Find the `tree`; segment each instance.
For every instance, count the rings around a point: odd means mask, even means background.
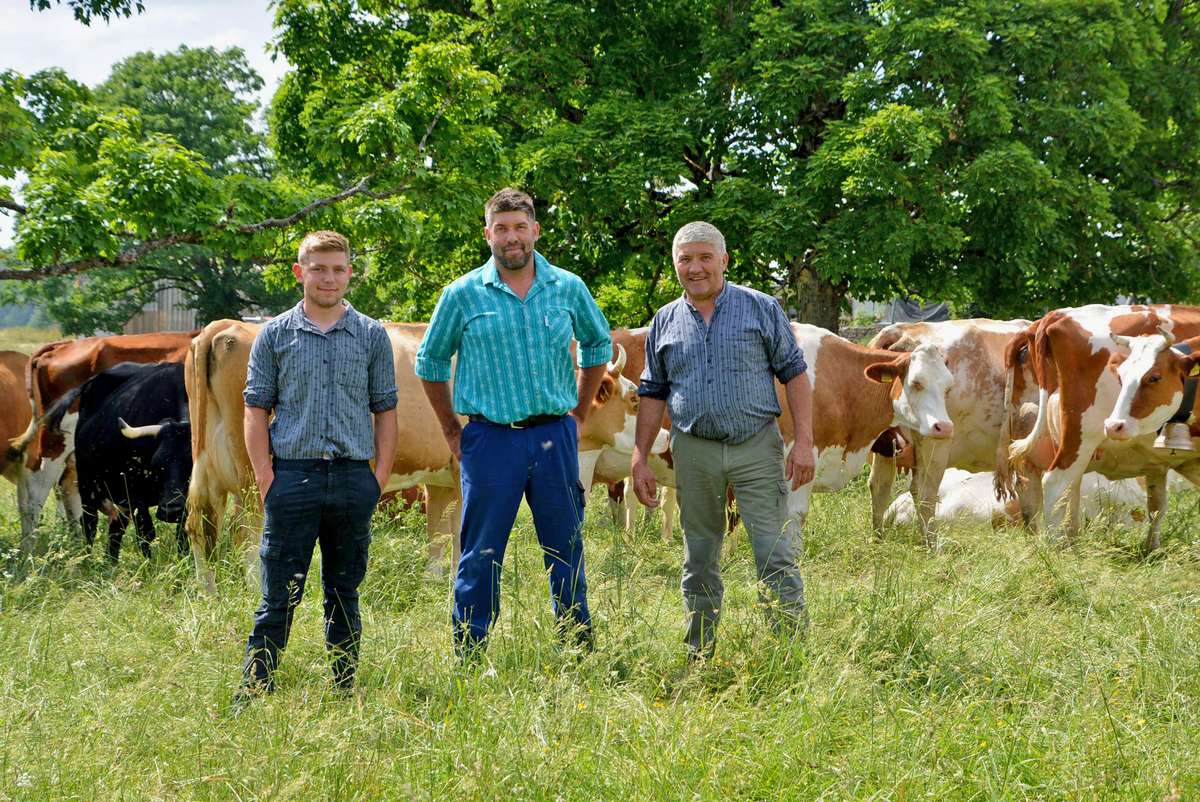
[[[96,18],[102,19],[107,23],[117,17],[130,17],[135,12],[139,14],[144,11],[144,3],[140,0],[67,0],[67,5],[72,9],[75,19],[85,25],[90,25],[91,21]],[[39,11],[47,10],[53,6],[51,0],[30,0],[30,8]],[[62,4],[62,0],[53,0],[54,5]]]

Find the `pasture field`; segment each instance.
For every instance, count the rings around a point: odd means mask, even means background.
[[[51,554],[29,579],[0,582],[0,800],[703,799],[1195,799],[1200,783],[1200,493],[1175,494],[1162,555],[1147,562],[1134,556],[1140,533],[1090,526],[1075,550],[1043,546],[1018,531],[993,532],[987,525],[949,527],[940,553],[928,554],[915,531],[897,531],[882,543],[869,537],[866,488],[860,479],[845,494],[817,497],[802,560],[813,619],[806,643],[777,639],[762,622],[745,533],[726,556],[726,606],[715,664],[689,672],[684,666],[678,581],[681,544],[662,542],[649,522],[630,538],[609,527],[603,494],[592,495],[587,524],[590,597],[598,629],[598,651],[582,659],[556,649],[539,554],[524,510],[509,553],[500,621],[483,664],[468,671],[452,659],[445,584],[423,579],[423,522],[419,513],[378,514],[370,570],[361,596],[366,636],[359,689],[348,699],[327,690],[316,576],[311,577],[275,695],[236,714],[229,707],[255,598],[232,555],[219,565],[219,600],[199,595],[189,560],[175,560],[170,527],[164,527],[147,564],[128,539],[119,567],[70,545],[51,521]],[[0,545],[10,551],[17,541],[13,492],[7,483],[0,498]]]

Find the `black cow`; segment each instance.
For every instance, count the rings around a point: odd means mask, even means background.
[[[185,554],[189,545],[183,527],[188,480],[192,469],[190,434],[182,363],[123,363],[96,375],[57,401],[47,414],[47,426],[58,428],[67,410],[78,400],[78,417],[75,433],[75,460],[83,509],[82,530],[89,547],[94,539],[99,510],[110,513],[108,557],[117,561],[122,538],[132,516],[136,523],[140,548],[148,559],[155,531],[149,508],[155,506],[159,520],[176,523],[180,554]]]

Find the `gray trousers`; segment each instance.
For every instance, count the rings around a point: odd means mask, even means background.
[[[724,589],[719,569],[725,529],[726,486],[731,485],[753,549],[759,581],[778,596],[778,605],[768,604],[772,622],[778,628],[788,625],[802,629],[807,622],[803,581],[796,563],[798,544],[790,526],[785,528],[788,485],[784,477],[784,444],[776,422],[772,422],[748,440],[734,446],[672,430],[671,447],[685,548],[681,587],[687,620],[686,642],[691,655],[712,656]]]

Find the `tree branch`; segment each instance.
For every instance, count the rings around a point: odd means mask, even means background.
[[[11,210],[19,214],[25,214],[27,211],[27,207],[18,203],[11,199],[6,197],[0,197],[0,208]]]

